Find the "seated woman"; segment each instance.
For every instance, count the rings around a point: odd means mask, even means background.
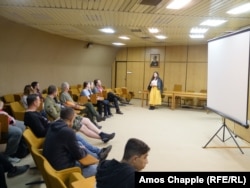
[[[21,97],[21,103],[24,107],[26,110],[28,108],[27,103],[27,99],[28,95],[31,95],[29,94],[34,93],[33,90],[32,86],[30,85],[25,85],[24,89],[23,94]]]
[[[112,115],[111,111],[110,110],[109,101],[97,96],[97,106],[99,114],[102,115],[102,109],[104,109],[104,117],[111,117]],[[91,98],[91,95],[93,95],[92,90],[91,92],[90,82],[85,81],[83,84],[83,89],[80,94],[82,96],[87,96],[90,102]]]

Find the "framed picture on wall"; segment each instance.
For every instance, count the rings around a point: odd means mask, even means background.
[[[150,62],[150,67],[156,68],[154,67],[159,67],[160,63],[160,54],[150,54],[151,64]]]

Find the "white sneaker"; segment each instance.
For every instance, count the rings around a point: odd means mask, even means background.
[[[8,157],[8,161],[12,163],[17,163],[21,161],[21,159],[16,157]]]

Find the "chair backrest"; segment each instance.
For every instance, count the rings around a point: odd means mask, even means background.
[[[52,186],[50,184],[49,178],[45,170],[44,165],[44,161],[46,161],[46,158],[42,155],[42,151],[44,150],[40,149],[40,150],[34,147],[31,147],[31,154],[33,158],[33,160],[34,160],[39,171],[41,172],[42,176],[47,188],[52,188]]]
[[[102,93],[103,98],[104,96],[104,99],[107,99],[107,90],[103,90]]]
[[[45,157],[43,156],[42,151],[33,147],[31,149],[31,153],[32,153],[34,157],[37,162],[38,166],[37,165],[38,168],[41,172],[47,188],[65,188],[69,187],[70,182],[70,178],[71,174],[76,173],[81,173],[81,169],[79,167],[75,167],[69,168],[62,170],[58,171],[54,169]],[[82,178],[84,178],[83,175]]]
[[[0,114],[0,125],[1,123],[0,130],[0,144],[4,144],[7,143],[8,137],[8,133],[9,121],[8,116],[4,114]]]
[[[175,84],[173,90],[174,91],[182,91],[182,85],[178,84]]]
[[[14,94],[7,94],[3,96],[4,102],[6,103],[10,103],[15,101],[15,99]]]
[[[115,88],[114,90],[116,95],[117,94],[118,96],[122,96],[123,92],[122,94],[122,89],[120,88]]]
[[[200,93],[207,93],[207,90],[206,89],[202,89],[201,88]]]
[[[78,104],[83,105],[87,103],[88,101],[88,97],[86,96],[79,96],[78,99]]]
[[[22,121],[24,120],[24,117],[25,109],[22,104],[18,101],[14,101],[16,102],[11,102],[10,105],[11,110],[13,115],[15,119]]]
[[[32,131],[29,127],[25,129],[23,133],[23,136],[31,152],[31,147],[37,148],[38,149],[42,149],[43,147],[44,142],[45,138],[38,138]]]
[[[92,104],[97,104],[97,96],[99,95],[95,94],[91,94],[93,95],[90,95],[90,99]]]

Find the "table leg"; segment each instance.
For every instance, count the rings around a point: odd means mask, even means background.
[[[173,94],[172,98],[171,109],[174,110],[175,108],[175,95]]]
[[[143,107],[144,103],[143,105],[144,101],[144,93],[142,91],[141,96],[141,107]]]

